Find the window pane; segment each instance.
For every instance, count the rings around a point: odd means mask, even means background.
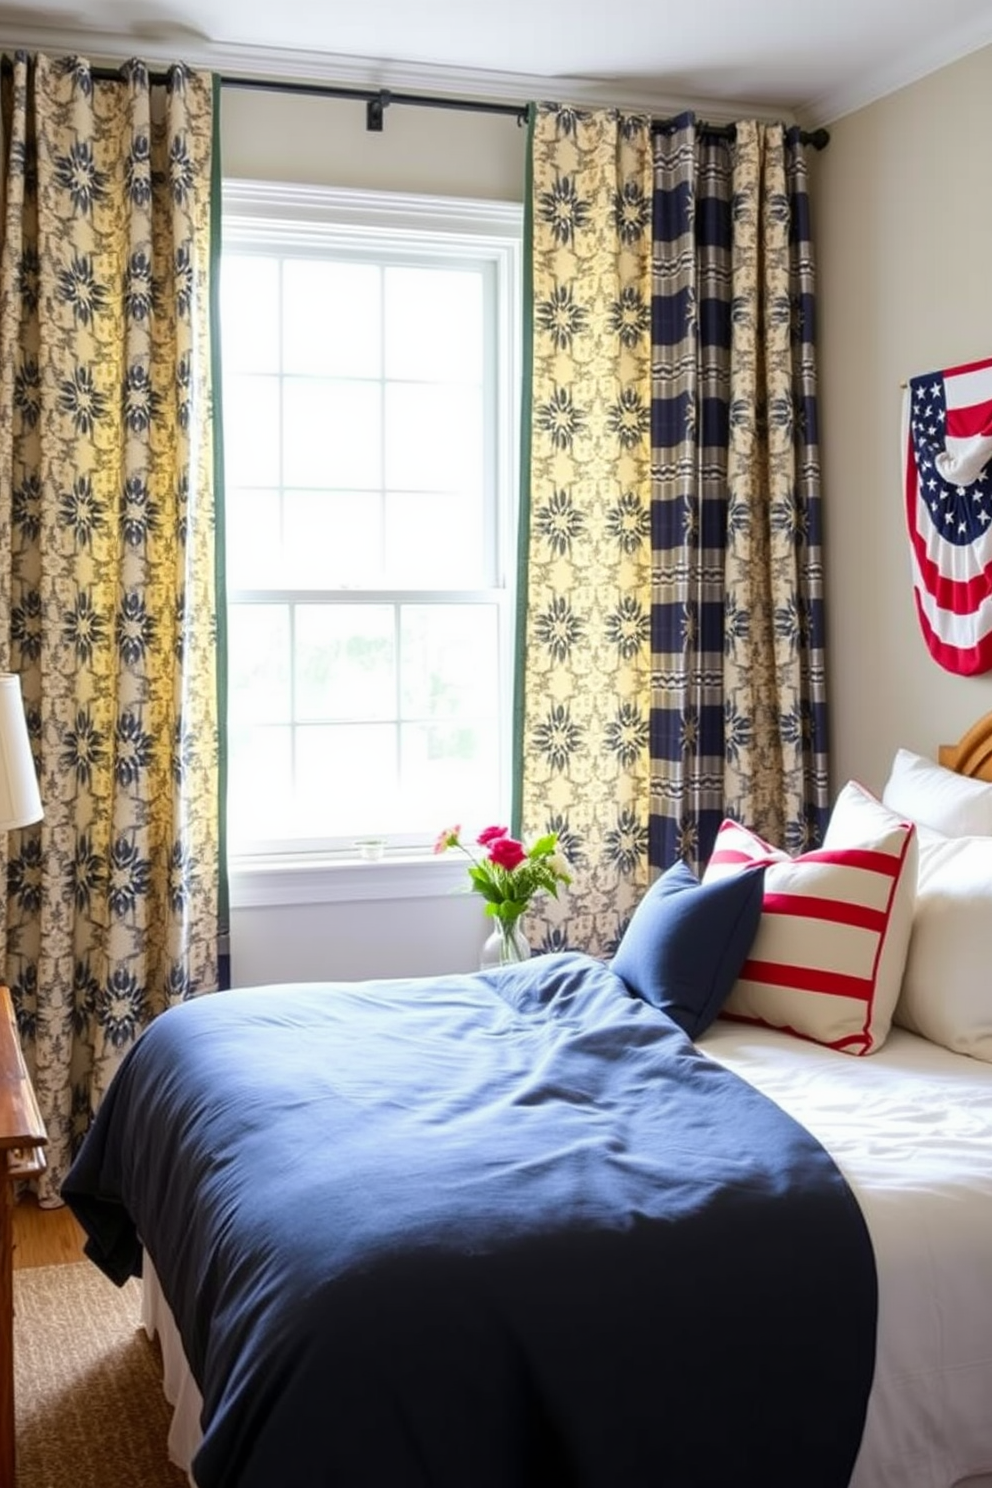
[[[440,605],[436,606],[405,606],[402,612],[401,637],[403,717],[412,720],[456,718],[496,731],[498,716],[498,619],[495,606]]]
[[[282,544],[279,494],[277,490],[237,490],[228,486],[225,495],[225,557],[228,583],[231,589],[262,588],[273,583],[281,566],[281,548]]]
[[[293,817],[292,735],[289,726],[248,728],[233,726],[229,732],[228,828],[232,845],[286,835]]]
[[[331,588],[381,584],[383,576],[383,507],[380,492],[287,491],[285,499],[285,583],[295,587]]]
[[[283,384],[285,445],[284,478],[289,486],[351,488],[377,488],[381,483],[381,392],[378,384],[287,378]]]
[[[233,604],[229,608],[228,649],[228,682],[230,715],[238,726],[250,723],[289,722],[291,715],[290,684],[290,619],[288,606]]]
[[[225,480],[234,486],[272,486],[280,481],[280,382],[278,377],[225,375],[223,396]]]
[[[386,387],[386,484],[390,489],[460,491],[479,498],[483,484],[483,431],[481,391],[453,386],[389,383]]]
[[[441,824],[452,821],[483,821],[492,809],[499,766],[498,738],[493,727],[465,725],[428,725],[410,724],[401,729],[401,794],[420,824],[426,818]]]
[[[368,835],[386,835],[397,831],[396,725],[379,725],[303,726],[297,733],[297,761],[299,801],[306,811],[305,830],[328,836],[351,838]]]
[[[394,615],[393,606],[300,606],[296,609],[296,705],[298,718],[310,721],[387,719],[396,717],[396,673]]]
[[[380,377],[381,364],[381,271],[378,265],[328,260],[287,259],[284,266],[284,368],[285,372],[354,377]]]
[[[390,492],[386,502],[386,571],[390,582],[400,587],[441,589],[453,586],[469,588],[483,587],[487,582],[482,503],[461,495]]]
[[[277,372],[279,368],[280,308],[279,299],[279,260],[269,257],[233,254],[224,258],[221,275],[221,323],[225,379],[230,373]]]
[[[483,364],[483,279],[478,270],[407,267],[389,267],[385,276],[385,315],[386,377],[400,379],[470,383],[481,383]]]

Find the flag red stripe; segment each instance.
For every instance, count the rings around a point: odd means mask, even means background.
[[[978,404],[956,408],[947,407],[946,435],[951,437],[962,438],[992,435],[992,404],[987,402]]]
[[[947,670],[958,675],[978,675],[992,670],[992,632],[986,633],[971,647],[957,647],[941,638],[933,629],[924,610],[918,593],[914,593],[918,618],[929,652],[935,661]]]
[[[937,374],[945,379],[956,378],[964,374],[968,374],[988,368],[992,368],[992,358],[984,358],[984,359],[959,365],[945,370],[941,373]]]

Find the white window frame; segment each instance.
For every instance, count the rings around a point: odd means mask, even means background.
[[[361,191],[285,183],[227,180],[222,191],[222,246],[257,251],[319,251],[336,246],[351,249],[370,243],[417,256],[485,259],[491,264],[496,284],[496,338],[501,354],[494,439],[495,495],[497,514],[496,585],[503,590],[500,643],[507,694],[501,714],[505,721],[500,756],[507,762],[500,790],[508,813],[511,794],[512,677],[516,599],[514,587],[518,501],[523,206],[517,203]],[[425,846],[389,850],[380,862],[359,861],[354,850],[315,850],[289,844],[283,852],[229,854],[228,873],[232,908],[434,896],[464,882],[464,860],[453,854],[436,858]],[[430,601],[430,590],[417,598]]]

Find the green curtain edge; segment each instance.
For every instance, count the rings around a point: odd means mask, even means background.
[[[528,604],[529,550],[531,502],[531,459],[533,360],[533,150],[537,107],[532,102],[528,107],[528,133],[525,162],[522,306],[522,353],[519,484],[514,652],[514,680],[511,759],[511,831],[518,837],[522,830],[522,797],[524,752],[526,624]]]
[[[220,135],[222,86],[220,76],[213,73],[213,129],[211,163],[210,218],[210,282],[211,384],[213,438],[213,479],[215,548],[216,674],[218,737],[217,783],[218,839],[218,988],[225,989],[231,986],[230,919],[230,899],[227,856],[227,792],[228,770],[227,719],[228,678],[223,433],[221,414],[220,295],[220,271],[222,240],[222,177]]]

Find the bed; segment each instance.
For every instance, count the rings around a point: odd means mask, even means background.
[[[824,850],[792,859],[730,822],[700,882],[676,866],[644,897],[611,964],[566,952],[518,966],[441,979],[256,988],[200,999],[159,1017],[122,1063],[62,1191],[88,1233],[87,1253],[115,1281],[143,1272],[147,1327],[162,1338],[167,1392],[177,1407],[170,1450],[200,1488],[449,1488],[686,1485],[702,1488],[987,1488],[992,1482],[992,881],[992,714],[933,762],[900,750],[880,799],[850,781],[838,798]]]

